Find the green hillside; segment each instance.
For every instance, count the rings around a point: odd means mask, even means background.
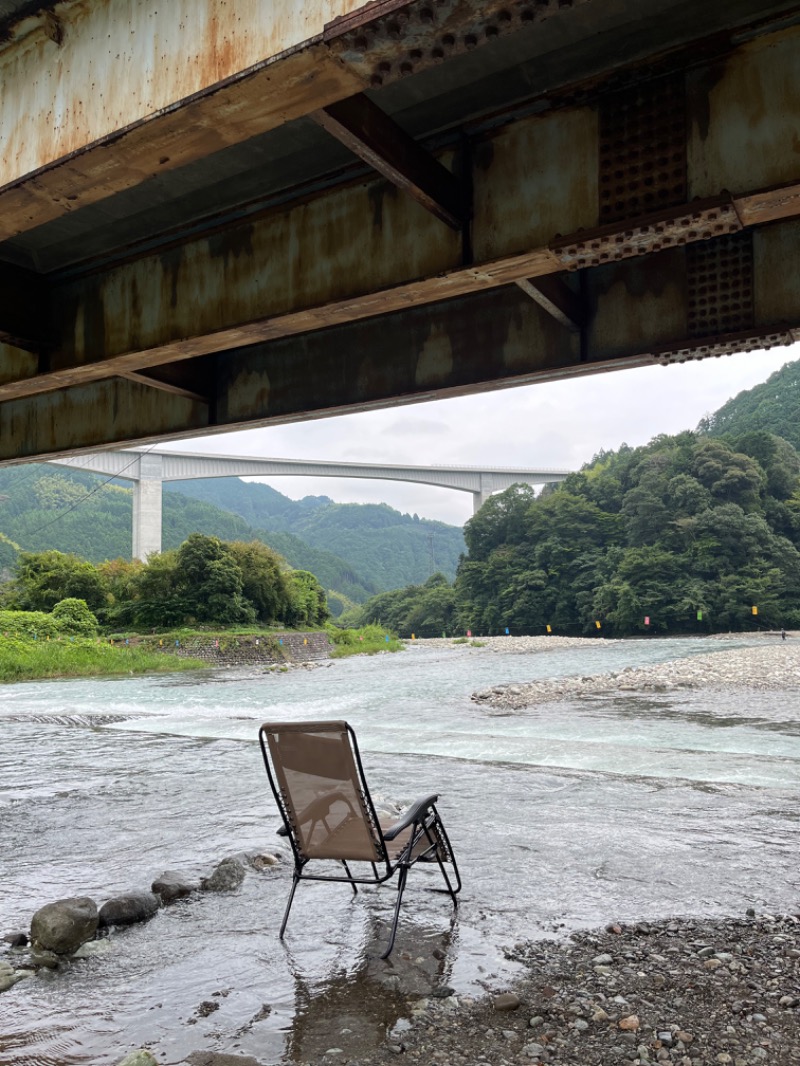
[[[197,500],[215,504],[241,516],[258,529],[291,533],[312,547],[333,552],[361,574],[366,574],[378,591],[424,581],[436,570],[452,579],[465,546],[461,528],[400,513],[385,504],[336,504],[326,497],[309,497],[295,502],[265,485],[243,482],[238,479],[198,479],[173,484],[172,488]],[[277,541],[270,539],[269,543],[277,547]]]
[[[796,449],[800,449],[800,360],[787,364],[768,378],[766,382],[739,393],[727,402],[712,415],[703,420],[698,428],[699,432],[714,436],[728,435],[735,437],[751,432],[764,431],[778,435],[791,443]]]
[[[454,587],[439,577],[406,589],[383,593],[347,616],[352,625],[379,620],[406,636],[471,631],[475,634],[552,632],[570,635],[608,635],[699,633],[800,627],[800,456],[788,442],[770,433],[753,431],[719,440],[689,432],[656,438],[646,447],[602,453],[558,487],[536,496],[529,487],[519,485],[491,497],[464,527],[468,553],[461,561]]]

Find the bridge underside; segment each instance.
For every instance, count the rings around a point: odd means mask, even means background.
[[[54,4],[0,0],[0,122],[5,154],[0,166],[0,462],[297,420],[580,374],[764,348],[800,338],[800,4],[766,0],[643,0],[452,0],[311,0],[282,6],[263,0],[176,0],[166,8],[152,0],[91,0]]]

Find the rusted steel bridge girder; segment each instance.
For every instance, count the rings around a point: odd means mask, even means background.
[[[145,62],[142,91],[114,106],[89,101],[77,125],[28,144],[9,118],[21,104],[0,99],[0,127],[7,145],[0,199],[0,342],[0,461],[291,420],[612,368],[791,343],[800,327],[800,155],[794,150],[800,114],[800,4],[739,1],[706,4],[713,34],[697,39],[697,13],[678,0],[642,0],[656,21],[622,64],[580,32],[609,25],[618,5],[602,0],[381,0],[369,5],[339,0],[307,6],[308,39],[282,3],[269,27],[228,29],[229,50],[201,70],[167,70],[163,86]],[[44,93],[36,60],[68,47],[73,60],[85,53],[87,26],[121,32],[116,0],[81,0],[20,22],[0,47],[0,78],[25,69]],[[560,39],[575,40],[573,69],[551,73],[542,91],[530,93],[531,62]],[[271,193],[249,201],[239,144],[256,135]],[[206,1],[201,10],[242,17],[262,7],[258,0]],[[148,153],[164,150],[164,138],[176,140],[162,185]],[[60,95],[78,91],[81,75],[63,59]],[[137,0],[135,29],[144,32],[154,15],[148,0]],[[208,186],[217,209],[201,217],[199,189]],[[233,176],[225,188],[208,182],[228,166]],[[483,93],[470,88],[488,70]]]

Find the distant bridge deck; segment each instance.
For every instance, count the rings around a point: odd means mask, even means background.
[[[533,468],[447,467],[400,464],[350,463],[320,460],[284,459],[211,455],[183,452],[122,450],[85,453],[77,456],[52,460],[56,464],[133,481],[135,485],[133,515],[133,556],[144,559],[161,549],[162,505],[162,482],[220,477],[245,477],[314,476],[412,482],[472,493],[475,512],[495,492],[502,491],[517,483],[532,485],[561,482],[571,473],[565,469]]]

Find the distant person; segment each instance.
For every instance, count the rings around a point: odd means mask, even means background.
[[[781,633],[781,637],[785,642],[787,636],[785,628],[782,628]]]

